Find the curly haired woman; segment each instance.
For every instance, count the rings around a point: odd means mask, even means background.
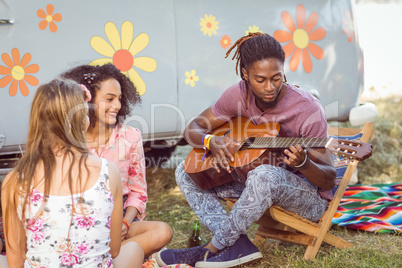
[[[122,181],[124,206],[124,215],[121,235],[123,245],[127,241],[134,241],[139,243],[143,249],[146,257],[168,244],[174,233],[169,225],[163,222],[153,221],[143,221],[148,197],[145,175],[145,162],[141,132],[137,129],[123,124],[124,120],[131,112],[133,107],[140,102],[140,97],[133,83],[111,63],[100,66],[80,65],[62,74],[63,77],[71,79],[86,86],[92,95],[92,101],[89,102],[90,108],[89,114],[90,124],[87,134],[87,144],[92,154],[107,159],[116,164],[119,168]]]

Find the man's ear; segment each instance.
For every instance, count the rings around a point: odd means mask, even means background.
[[[242,73],[245,80],[246,81],[248,82],[249,81],[248,76],[248,74],[245,68],[242,68]]]

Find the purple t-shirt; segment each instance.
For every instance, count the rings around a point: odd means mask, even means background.
[[[306,92],[293,85],[288,85],[285,93],[282,99],[278,102],[276,106],[265,111],[261,111],[255,104],[255,96],[249,88],[246,101],[246,86],[243,80],[238,83],[228,88],[211,108],[214,115],[221,120],[226,121],[238,116],[243,116],[249,119],[252,123],[256,125],[269,122],[276,122],[280,124],[280,137],[309,137],[328,138],[328,126],[324,110],[318,99]],[[332,191],[325,191],[319,188],[319,192],[323,198],[332,199]],[[301,172],[296,173],[302,177]]]

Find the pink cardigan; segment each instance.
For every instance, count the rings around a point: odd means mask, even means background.
[[[96,156],[104,158],[114,163],[119,168],[122,181],[122,188],[123,196],[126,194],[128,198],[124,204],[124,208],[132,206],[138,209],[139,213],[136,217],[141,220],[144,219],[147,199],[148,199],[146,178],[144,153],[141,133],[138,129],[123,125],[119,125],[114,128],[110,139],[107,144],[99,147],[99,151],[96,152],[95,148],[89,148],[90,153]]]

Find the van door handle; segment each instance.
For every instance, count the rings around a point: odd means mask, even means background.
[[[0,0],[0,5],[4,6],[6,8],[8,15],[9,19],[4,19],[0,18],[0,26],[3,25],[13,25],[14,23],[14,16],[13,16],[11,11],[6,1],[4,0]]]
[[[14,20],[10,19],[0,19],[0,25],[9,25],[14,24]]]

